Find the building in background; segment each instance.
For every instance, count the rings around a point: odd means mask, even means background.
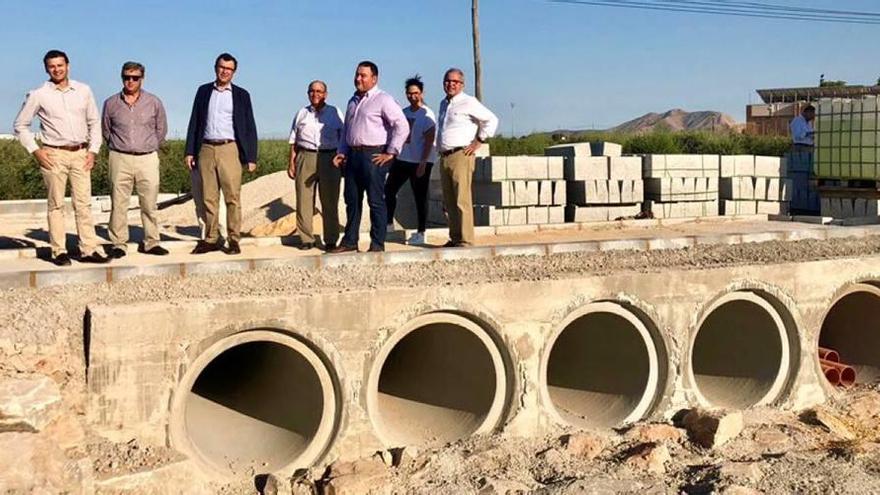
[[[759,104],[748,105],[746,111],[746,133],[753,135],[788,136],[789,132],[789,124],[792,119],[801,113],[804,107],[823,98],[858,98],[869,95],[880,95],[880,85],[876,86],[833,86],[794,88],[762,89],[757,91],[763,102]]]

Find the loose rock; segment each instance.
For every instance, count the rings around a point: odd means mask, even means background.
[[[706,448],[717,448],[741,433],[744,427],[743,417],[741,412],[708,411],[699,409],[692,409],[685,415],[682,422],[691,440]]]

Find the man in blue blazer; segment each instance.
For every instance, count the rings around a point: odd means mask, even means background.
[[[215,61],[216,81],[199,86],[195,97],[187,132],[185,164],[191,170],[197,169],[202,182],[206,229],[204,239],[199,241],[192,254],[201,254],[222,249],[218,216],[221,188],[225,199],[227,211],[228,243],[227,254],[241,254],[239,243],[241,222],[240,198],[242,167],[246,165],[250,173],[256,170],[258,143],[256,127],[249,92],[231,83],[237,67],[237,60],[231,54],[223,53]]]

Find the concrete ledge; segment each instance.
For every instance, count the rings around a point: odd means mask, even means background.
[[[23,272],[4,272],[0,273],[0,290],[19,288],[26,288],[31,286],[31,272],[21,271]]]
[[[68,269],[40,271],[33,272],[34,278],[32,286],[38,288],[59,285],[71,285],[80,284],[103,283],[112,280],[109,269],[104,266],[99,268],[75,269]]]
[[[330,255],[321,255],[321,266],[326,267],[353,266],[378,265],[382,263],[384,253],[378,252],[371,252],[359,253],[354,252],[349,253]]]
[[[438,260],[449,261],[471,259],[488,259],[494,257],[494,251],[492,247],[467,247],[465,248],[447,248],[438,250],[437,258]]]
[[[249,260],[231,260],[227,261],[223,261],[205,262],[189,262],[184,264],[185,276],[236,272],[243,272],[250,271],[253,263]]]
[[[827,238],[827,230],[809,229],[804,229],[802,230],[784,232],[784,239],[787,241],[810,240],[810,239],[817,240],[823,240]]]
[[[296,256],[296,257],[280,259],[259,259],[253,260],[253,266],[255,270],[264,269],[270,269],[278,267],[299,267],[309,269],[315,269],[321,267],[321,256]]]
[[[713,245],[724,244],[728,245],[739,244],[743,242],[741,234],[711,234],[707,235],[695,236],[695,244],[700,245]]]
[[[154,265],[136,266],[128,266],[110,267],[110,271],[111,281],[117,281],[140,276],[163,276],[180,277],[182,264],[177,263],[171,264]]]
[[[585,241],[583,242],[573,242],[557,244],[552,244],[548,246],[548,254],[556,254],[580,252],[596,252],[600,250],[599,241]]]
[[[695,238],[691,236],[692,237],[663,238],[649,239],[648,241],[647,250],[681,249],[694,246],[695,242]]]
[[[541,244],[532,244],[528,245],[517,245],[495,246],[495,256],[544,256],[548,254],[548,250],[547,245]]]
[[[639,251],[648,249],[648,239],[622,239],[618,240],[613,240],[599,241],[599,250],[602,251],[625,250],[634,250]]]
[[[533,233],[538,231],[538,225],[516,225],[514,226],[501,226],[495,227],[495,235],[519,234],[528,233]]]
[[[402,251],[388,252],[384,253],[383,260],[385,264],[414,263],[435,261],[437,257],[435,249],[421,249],[423,250],[409,251]]]
[[[856,237],[863,237],[869,234],[869,230],[862,227],[839,227],[835,228],[831,228],[826,231],[827,237],[829,239]]]
[[[539,232],[544,231],[574,230],[580,230],[581,226],[577,223],[559,223],[557,224],[545,224],[537,226]]]
[[[742,243],[757,243],[775,241],[784,240],[786,235],[782,232],[765,232],[761,233],[753,233],[741,234],[740,237]]]

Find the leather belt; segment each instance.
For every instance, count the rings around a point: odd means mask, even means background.
[[[116,150],[111,148],[110,151],[112,151],[116,153],[134,156],[143,156],[148,155],[154,153],[154,151],[144,152],[132,152]]]
[[[295,148],[296,152],[300,152],[323,153],[335,153],[337,150],[337,148],[317,149],[312,149],[296,145]]]
[[[203,139],[203,143],[216,146],[221,145],[223,145],[237,142],[233,139],[229,139],[215,140]]]
[[[75,145],[53,145],[44,143],[43,146],[55,149],[59,149],[72,152],[78,151],[84,149],[88,147],[88,143],[82,143]]]
[[[447,150],[439,152],[442,157],[446,157],[452,154],[456,153],[465,149],[466,147],[461,146],[463,147],[457,147]]]
[[[385,146],[379,145],[375,146],[350,146],[349,149],[356,152],[363,152],[380,151],[384,151]]]

